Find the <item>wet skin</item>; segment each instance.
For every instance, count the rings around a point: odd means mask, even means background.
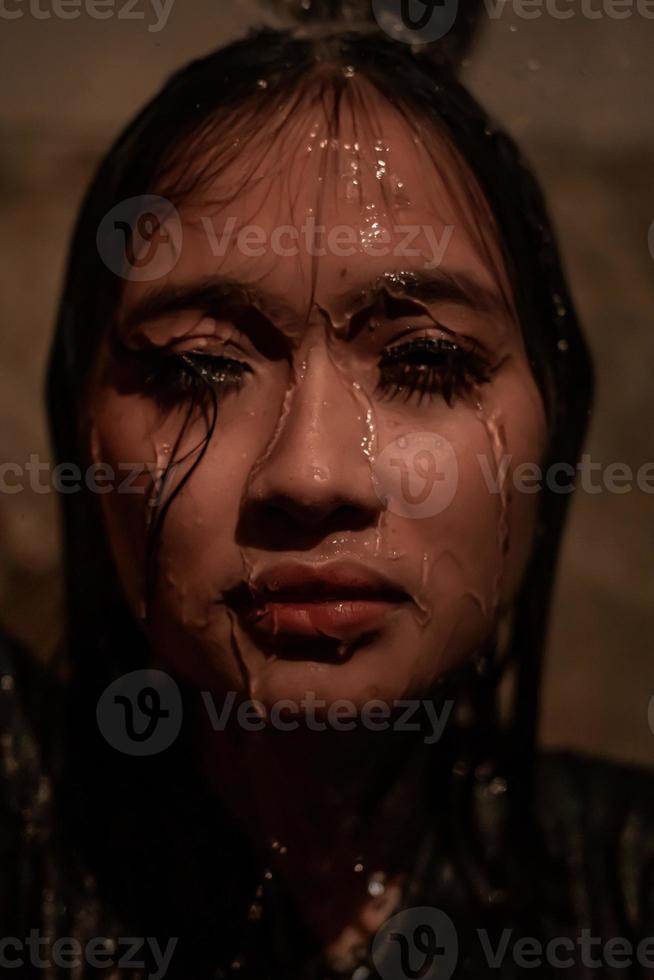
[[[233,159],[177,203],[183,229],[182,251],[168,264],[172,238],[163,231],[154,241],[168,270],[156,279],[126,282],[113,330],[102,340],[83,418],[91,456],[98,462],[145,464],[162,472],[173,462],[163,499],[179,487],[191,464],[198,463],[170,506],[161,534],[155,595],[144,627],[158,663],[196,688],[258,699],[266,711],[282,699],[328,705],[422,696],[483,646],[514,595],[530,551],[538,496],[490,492],[489,483],[504,453],[514,466],[541,460],[547,435],[543,405],[530,370],[492,220],[471,174],[448,144],[428,127],[410,123],[359,78],[352,77],[336,134],[329,128],[330,114],[310,90],[294,110],[243,135],[236,120],[223,127]],[[264,732],[251,737],[211,731],[200,711],[197,745],[209,780],[250,833],[263,861],[280,868],[305,917],[332,954],[342,954],[371,935],[394,909],[405,865],[430,815],[425,780],[413,779],[365,830],[359,824],[365,795],[405,749],[401,740],[382,733]],[[101,498],[107,533],[125,595],[136,616],[144,618],[148,494],[113,494]],[[208,382],[218,405],[217,421],[207,440],[211,410],[192,409],[194,397]],[[188,150],[185,170],[201,169],[225,146]],[[379,868],[394,869],[381,898],[367,893],[368,874]],[[266,241],[262,254],[254,256],[235,236],[248,224],[260,229],[248,243]],[[311,252],[303,229],[311,219],[326,230]],[[440,487],[452,489],[453,458],[456,466],[452,499],[443,507]],[[272,839],[284,841],[285,855],[267,850]],[[215,247],[231,221],[231,239]],[[172,197],[165,184],[154,191]]]
[[[186,416],[193,375],[204,372],[217,395],[218,419],[203,458],[169,509],[161,538],[156,597],[147,631],[161,661],[194,685],[256,698],[268,706],[282,698],[348,699],[356,704],[422,693],[480,648],[515,591],[531,545],[537,496],[520,494],[509,500],[486,484],[502,453],[511,454],[512,466],[541,460],[545,439],[544,411],[526,356],[498,245],[484,201],[454,152],[435,135],[417,130],[359,80],[358,85],[354,107],[342,115],[338,138],[331,143],[323,110],[307,101],[271,136],[243,149],[223,171],[179,204],[184,240],[176,264],[165,276],[149,282],[126,281],[113,335],[102,345],[88,400],[89,438],[95,461],[167,465]],[[416,517],[399,513],[379,459],[387,446],[412,433],[434,433],[456,456],[458,475],[455,495],[445,510]],[[138,616],[143,611],[147,497],[109,494],[102,499],[108,535],[127,599]],[[333,246],[317,257],[303,243],[308,218],[332,231],[343,225],[357,242],[350,256]],[[206,419],[197,411],[175,454],[178,461],[166,492],[178,485],[207,433]],[[426,471],[415,464],[410,443],[403,462],[414,495],[445,472],[451,458],[433,447]],[[268,245],[261,256],[246,255],[234,238],[249,223],[262,228]],[[210,226],[218,236],[231,218],[233,236],[222,255],[213,254]],[[300,588],[305,566],[321,579],[312,593]],[[297,229],[299,246],[277,232],[281,225]],[[417,227],[407,255],[406,230]],[[434,242],[444,247],[435,262]]]

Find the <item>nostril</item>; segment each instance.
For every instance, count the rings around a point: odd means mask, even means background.
[[[325,534],[337,531],[364,529],[369,526],[374,517],[367,509],[333,499],[320,502],[313,499],[305,499],[295,496],[289,496],[267,501],[265,505],[269,521],[288,531],[301,526],[313,529],[320,528]]]
[[[332,469],[315,463],[299,473],[288,468],[281,472],[260,474],[257,481],[251,484],[242,504],[237,535],[240,543],[260,548],[268,547],[277,550],[304,549],[317,546],[328,537],[345,533],[367,532],[376,525],[383,505],[362,474],[349,473],[346,477],[342,470],[337,480]]]
[[[329,502],[305,498],[299,495],[278,495],[265,501],[265,509],[271,517],[287,524],[301,524],[312,526],[324,522],[334,510]],[[315,480],[319,481],[321,477],[313,475]]]

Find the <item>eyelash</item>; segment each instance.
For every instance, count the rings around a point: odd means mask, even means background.
[[[251,373],[251,369],[243,362],[221,355],[215,355],[193,351],[167,353],[163,352],[154,356],[154,360],[149,363],[145,378],[146,385],[161,403],[174,403],[183,400],[199,391],[206,390],[206,386],[220,388],[223,393],[240,389],[247,373]]]
[[[489,381],[489,365],[481,355],[444,338],[421,337],[387,348],[383,352],[379,363],[380,375],[378,390],[382,396],[391,399],[403,397],[406,402],[415,395],[420,403],[426,397],[430,399],[441,396],[450,407],[455,398],[466,394],[475,386]],[[179,401],[193,394],[207,384],[219,388],[223,394],[240,389],[251,370],[247,364],[229,357],[193,351],[158,354],[146,373],[146,384],[160,401],[171,402]]]
[[[389,398],[402,397],[407,401],[416,394],[420,403],[426,396],[430,399],[441,396],[450,407],[455,398],[469,393],[475,385],[486,383],[490,380],[489,364],[479,353],[461,346],[446,338],[420,337],[402,344],[385,348],[380,363],[380,378],[378,389],[381,394]]]

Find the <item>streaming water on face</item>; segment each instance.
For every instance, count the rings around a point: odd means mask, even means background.
[[[327,228],[348,220],[356,232],[356,256],[336,270],[328,254],[311,252],[298,261],[297,275],[287,281],[289,305],[298,315],[274,323],[289,339],[289,370],[284,391],[280,388],[266,436],[245,476],[243,500],[263,493],[257,480],[265,467],[276,466],[275,453],[284,451],[284,441],[298,438],[294,426],[305,399],[320,398],[318,384],[329,392],[316,412],[352,405],[348,424],[343,423],[342,439],[359,452],[373,487],[375,466],[384,446],[407,431],[438,431],[442,421],[452,426],[452,405],[437,396],[401,409],[399,400],[389,410],[376,385],[385,336],[393,334],[392,313],[409,297],[419,328],[406,316],[410,329],[445,335],[430,303],[415,300],[417,273],[425,271],[419,262],[389,260],[385,268],[371,260],[386,243],[390,225],[406,221],[405,209],[417,208],[440,229],[457,220],[456,232],[472,242],[469,251],[477,263],[493,249],[479,229],[484,220],[474,211],[477,203],[451,154],[432,154],[420,136],[408,134],[409,152],[380,123],[379,106],[360,99],[357,121],[340,119],[342,133],[337,137],[327,116],[296,113],[288,119],[287,133],[262,142],[268,155],[253,171],[247,151],[242,166],[254,175],[263,192],[242,207],[249,217],[270,206],[275,222],[299,228],[306,220]],[[340,558],[369,559],[381,569],[391,561],[411,583],[411,612],[418,629],[427,632],[448,608],[454,619],[445,623],[437,641],[442,653],[471,608],[484,619],[493,617],[499,604],[504,562],[508,546],[508,489],[502,486],[497,522],[498,566],[488,595],[471,546],[459,547],[447,521],[409,525],[382,504],[364,532],[328,533],[306,552],[294,549],[292,536],[284,559],[318,564]],[[501,412],[488,409],[479,391],[477,403],[467,406],[483,426],[496,469],[507,447]],[[253,696],[259,675],[250,676],[252,637],[230,614],[231,653]],[[239,543],[242,583],[251,588],[273,555]],[[319,488],[330,481],[332,464],[309,458],[298,461],[298,470]],[[349,353],[353,318],[368,306],[372,307],[362,336],[360,355]],[[342,627],[332,637],[344,661],[356,643]],[[310,447],[322,436],[311,407],[303,421]],[[268,254],[256,274],[256,284],[275,270]],[[366,283],[346,305],[342,300],[353,283]],[[278,630],[277,609],[268,612],[273,637]],[[416,156],[422,159],[430,180],[417,175]],[[161,446],[157,446],[157,467],[165,465]],[[347,449],[342,464],[349,466],[354,458]],[[493,261],[487,262],[484,272],[494,274]],[[402,123],[402,139],[407,142],[407,125]],[[425,543],[415,531],[424,526]]]
[[[501,412],[498,408],[489,411],[484,402],[484,394],[479,390],[476,405],[476,414],[486,432],[494,463],[496,476],[500,485],[499,502],[500,508],[497,531],[498,543],[498,565],[489,613],[495,619],[499,609],[501,588],[509,542],[509,482],[503,469],[503,461],[506,457],[507,451],[506,435]]]

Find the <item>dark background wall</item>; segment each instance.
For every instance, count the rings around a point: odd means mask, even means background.
[[[654,23],[633,10],[627,18],[585,18],[577,1],[572,19],[522,18],[508,5],[497,19],[484,14],[479,40],[464,70],[464,79],[519,140],[543,181],[557,225],[575,297],[596,357],[599,393],[587,449],[595,462],[625,462],[635,469],[654,458],[654,259],[648,247],[648,230],[654,218]],[[147,19],[37,19],[21,0],[7,0],[6,8],[24,10],[24,17],[0,21],[2,149],[0,159],[0,246],[2,250],[0,401],[0,462],[49,456],[41,394],[44,365],[71,227],[82,193],[99,155],[135,109],[151,95],[170,71],[260,21],[252,3],[176,0],[164,30],[147,31],[154,20],[148,0],[139,3]],[[577,494],[565,547],[550,636],[542,731],[543,741],[650,763],[654,758],[654,735],[648,723],[648,705],[654,693],[654,496],[636,490],[625,494]],[[0,494],[0,619],[45,656],[57,639],[60,598],[56,498],[27,490],[15,495]]]

